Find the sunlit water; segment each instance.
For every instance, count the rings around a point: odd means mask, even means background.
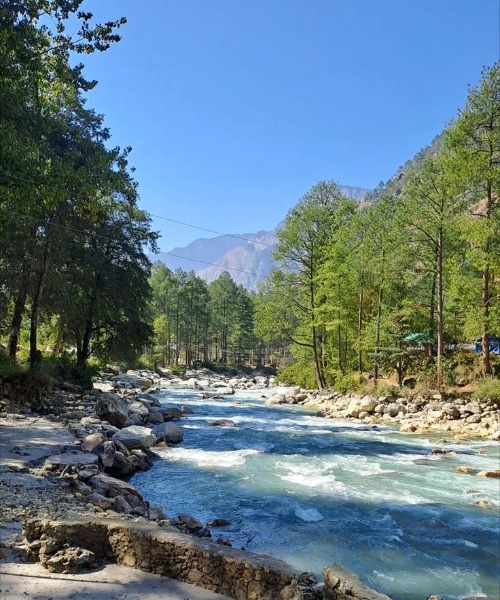
[[[191,514],[203,522],[217,517],[231,520],[230,526],[212,529],[212,536],[229,538],[233,546],[278,557],[303,570],[309,570],[319,575],[323,567],[334,562],[356,573],[368,585],[398,600],[421,600],[434,593],[448,599],[476,596],[500,597],[500,576],[499,481],[456,472],[453,467],[464,464],[478,470],[499,468],[499,444],[480,441],[444,444],[443,448],[456,451],[456,457],[430,454],[439,437],[406,435],[387,427],[357,424],[346,421],[324,419],[298,407],[265,405],[260,392],[242,392],[223,400],[202,400],[198,391],[171,388],[160,397],[168,406],[188,406],[196,413],[183,417],[184,441],[179,447],[155,450],[160,458],[150,471],[136,474],[131,481],[152,504],[160,504],[171,518],[182,512]],[[209,422],[226,417],[238,425],[232,428],[209,427]],[[495,508],[478,508],[476,500],[489,500]]]

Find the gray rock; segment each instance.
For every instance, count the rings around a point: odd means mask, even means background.
[[[112,425],[120,429],[124,427],[128,417],[128,411],[126,407],[116,394],[107,393],[100,396],[97,401],[94,410],[95,414],[103,421],[106,421]]]
[[[135,449],[140,449],[146,451],[150,449],[156,441],[156,437],[152,429],[140,426],[134,426],[127,427],[114,434],[113,438],[121,442],[128,450]]]
[[[108,467],[113,466],[114,462],[114,458],[116,453],[116,449],[113,441],[104,441],[102,452],[99,453],[103,466]]]
[[[183,441],[183,430],[178,426],[173,423],[163,423],[165,424],[156,425],[154,429],[158,441],[163,442],[167,444],[174,444],[179,443]]]
[[[106,497],[111,497],[124,496],[127,501],[132,505],[129,496],[136,497],[140,502],[142,498],[137,490],[131,485],[126,482],[122,481],[101,473],[92,477],[87,483],[98,493]]]
[[[94,491],[85,498],[86,502],[94,505],[104,510],[111,508],[114,504],[114,500],[106,497]]]
[[[456,419],[460,418],[461,414],[459,408],[455,405],[452,403],[445,403],[442,407],[442,411],[444,414]]]
[[[160,424],[164,422],[164,418],[162,414],[159,412],[151,412],[148,417],[148,423],[155,424]]]
[[[129,406],[129,414],[134,413],[138,414],[143,418],[148,416],[150,411],[149,410],[143,403],[138,401],[133,401]]]
[[[163,406],[160,410],[161,414],[163,415],[164,421],[168,421],[177,420],[181,419],[182,415],[184,414],[183,411],[176,408],[171,407],[169,408],[163,408]]]
[[[235,427],[236,425],[233,420],[227,419],[221,419],[214,421],[209,424],[210,427]]]
[[[94,433],[85,437],[82,444],[83,447],[86,452],[92,452],[100,445],[105,442],[106,438],[100,433]]]

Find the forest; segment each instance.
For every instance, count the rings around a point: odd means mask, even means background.
[[[334,181],[317,182],[290,210],[279,231],[273,271],[256,294],[236,285],[227,271],[209,285],[194,274],[152,263],[158,239],[148,214],[140,208],[138,186],[129,163],[131,149],[114,147],[103,116],[87,106],[87,94],[97,83],[85,79],[82,64],[74,64],[74,57],[104,51],[117,41],[125,19],[95,24],[92,14],[80,10],[81,0],[19,0],[0,7],[0,324],[0,371],[25,370],[64,376],[87,374],[109,362],[180,367],[198,363],[259,367],[272,364],[284,379],[302,386],[346,390],[392,378],[396,385],[413,375],[435,389],[499,375],[500,361],[492,343],[500,334],[500,62],[484,69],[479,84],[469,88],[466,103],[435,142],[360,204],[343,197]]]

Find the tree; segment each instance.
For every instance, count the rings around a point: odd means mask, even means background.
[[[471,257],[474,262],[481,265],[481,305],[482,321],[481,325],[482,369],[484,377],[491,373],[489,342],[493,306],[498,303],[498,293],[494,292],[498,284],[494,273],[499,267],[500,223],[498,214],[500,203],[500,62],[484,70],[479,86],[470,88],[465,106],[446,135],[446,145],[452,151],[454,168],[460,177],[463,190],[468,193],[473,234],[471,248]]]
[[[326,386],[324,349],[325,345],[325,329],[319,320],[318,310],[320,306],[320,299],[318,295],[319,275],[327,257],[327,250],[335,231],[340,225],[336,218],[339,207],[345,200],[334,182],[320,182],[313,187],[288,214],[278,233],[278,245],[274,256],[280,267],[289,292],[287,297],[301,315],[301,320],[305,327],[301,331],[299,326],[290,338],[294,344],[310,349],[312,356],[318,388],[322,389]]]
[[[414,248],[416,263],[412,270],[420,271],[425,276],[429,275],[436,282],[435,305],[437,320],[437,386],[441,389],[443,381],[443,371],[445,312],[445,262],[457,245],[458,236],[457,221],[464,207],[464,197],[458,193],[457,180],[452,171],[449,154],[443,154],[425,160],[420,171],[410,177],[406,185],[403,199],[400,210],[400,216],[406,224],[409,244]],[[435,301],[431,299],[432,309]]]

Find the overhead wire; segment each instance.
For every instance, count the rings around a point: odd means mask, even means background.
[[[220,264],[182,256],[168,251],[164,251],[160,254],[166,254],[174,257],[180,259],[216,267],[226,270],[238,272],[255,276],[261,276],[257,273],[233,267],[224,266]],[[112,241],[114,239],[108,236],[73,227],[56,223],[50,225],[71,231]],[[197,226],[172,219],[148,213],[151,216],[163,219],[191,227],[234,238],[250,241],[246,238],[203,228]],[[0,171],[2,175],[26,182],[44,186],[61,191],[68,191],[61,188],[40,182],[8,174]],[[31,217],[28,215],[23,215],[31,220],[37,221],[37,217]],[[274,245],[261,242],[256,242],[271,247]],[[13,214],[22,214],[16,211],[12,211]],[[83,197],[82,195],[76,194],[76,196]]]

